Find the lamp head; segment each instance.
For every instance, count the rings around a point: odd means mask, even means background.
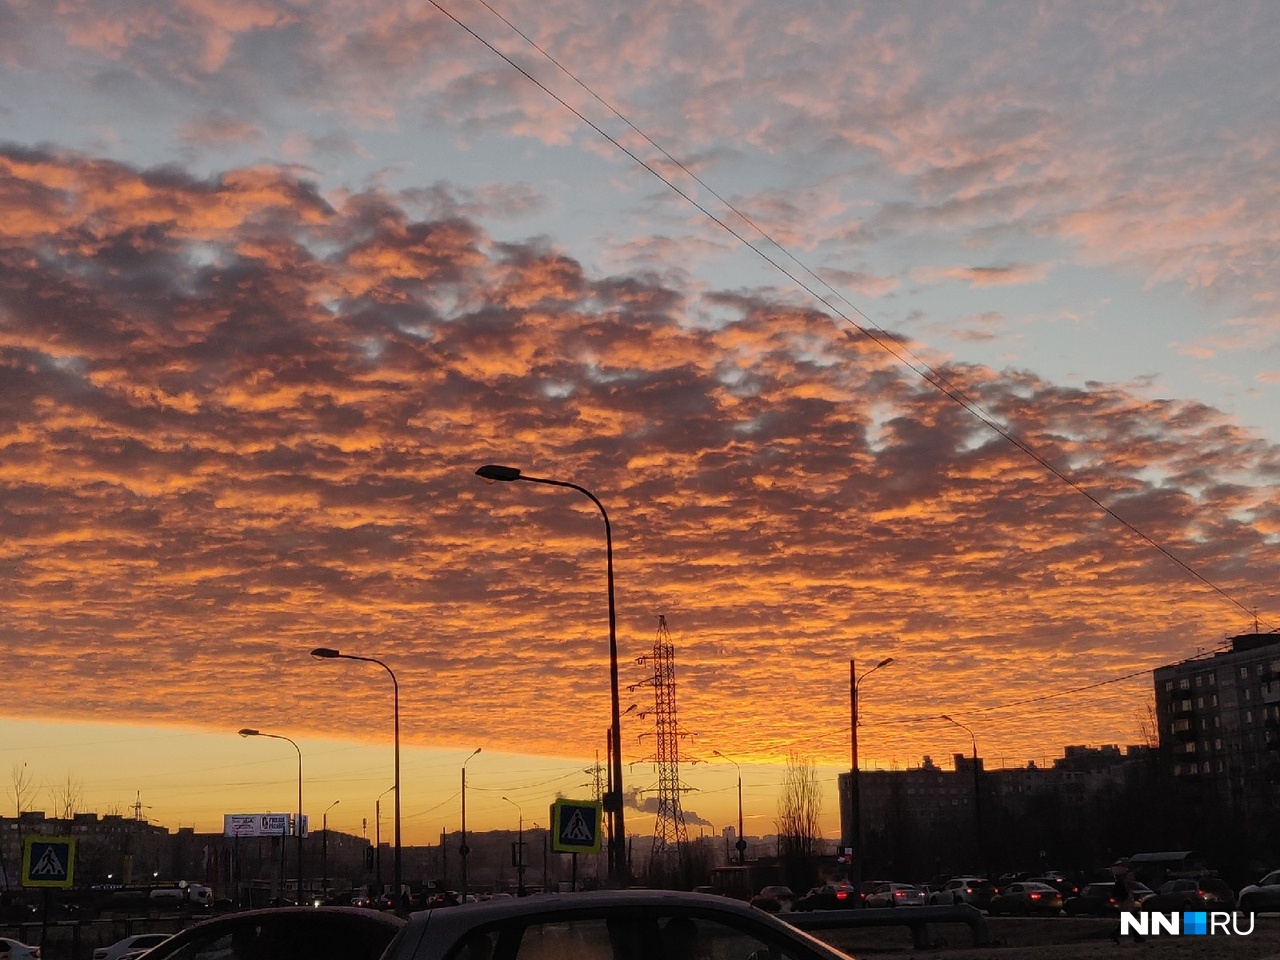
[[[877,669],[891,664],[896,661],[893,657],[889,657],[884,659],[877,664]]]
[[[945,720],[949,722],[956,723],[951,716],[943,714],[945,715],[941,715],[941,719]]]
[[[329,648],[317,648],[312,650],[310,655],[316,659],[332,659],[340,657],[340,653],[338,650]]]
[[[241,728],[238,732],[243,739],[251,736],[260,736],[260,730],[249,728]]]
[[[489,464],[482,466],[476,470],[475,474],[488,482],[508,482],[520,479],[521,471],[517,468],[506,466]]]

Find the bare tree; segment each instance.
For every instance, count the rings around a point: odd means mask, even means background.
[[[1141,744],[1155,750],[1159,745],[1159,726],[1155,711],[1154,705],[1149,699],[1138,715],[1138,727]]]
[[[779,839],[780,852],[788,880],[795,889],[806,889],[811,883],[816,870],[817,843],[821,836],[819,821],[821,810],[821,792],[814,762],[800,757],[796,752],[791,751],[785,767],[783,787],[778,799],[778,817],[775,823]]]
[[[75,778],[69,772],[63,785],[51,788],[55,818],[63,820],[71,820],[83,805],[83,782]]]
[[[32,776],[25,762],[15,762],[11,769],[11,780],[9,793],[15,804],[15,812],[18,817],[27,809],[36,792],[33,785]]]

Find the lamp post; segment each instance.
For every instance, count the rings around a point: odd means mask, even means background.
[[[610,791],[605,806],[610,818],[610,853],[609,860],[612,882],[619,887],[626,887],[629,878],[623,805],[620,712],[612,540],[610,520],[601,501],[587,489],[575,483],[523,475],[518,468],[489,464],[476,469],[476,475],[490,482],[508,482],[520,480],[568,488],[578,491],[590,499],[600,511],[605,526],[608,603],[611,704],[611,731],[614,747],[611,762]]]
[[[375,881],[378,896],[384,894],[381,867],[381,855],[380,826],[381,822],[380,805],[381,798],[396,789],[394,784],[375,798],[375,842],[374,846],[375,874]]]
[[[298,879],[297,902],[300,903],[303,895],[303,885],[304,873],[302,851],[303,853],[302,818],[303,772],[301,751],[297,744],[289,737],[270,733],[264,733],[256,729],[248,728],[242,728],[239,732],[240,737],[263,737],[285,741],[291,744],[297,752],[298,758],[298,794],[297,817],[295,826],[297,837],[297,869]]]
[[[345,659],[372,663],[382,667],[389,675],[393,684],[394,760],[394,785],[395,795],[394,818],[394,881],[397,910],[399,910],[402,885],[401,805],[400,750],[400,726],[398,702],[398,684],[395,674],[387,664],[377,658],[341,653],[337,650],[328,648],[317,648],[311,651],[311,656],[316,659]]]
[[[738,838],[735,845],[738,855],[738,862],[740,866],[745,864],[745,853],[747,846],[744,834],[743,800],[742,789],[742,778],[740,765],[736,762],[717,750],[713,750],[712,754],[732,764],[737,770],[738,831]]]
[[[516,807],[519,817],[516,863],[518,879],[517,897],[525,897],[527,893],[524,882],[525,864],[524,865],[523,814],[520,805],[507,797],[501,796],[502,800]]]
[[[328,890],[327,885],[328,880],[327,873],[327,817],[328,811],[338,804],[341,800],[335,800],[324,810],[322,818],[322,883],[321,896],[327,899],[327,894]]]
[[[462,902],[466,903],[466,898],[468,891],[467,868],[467,859],[470,851],[467,842],[466,815],[466,768],[469,761],[481,752],[482,748],[476,748],[463,763],[461,769],[461,843],[459,851],[460,855],[461,887]]]
[[[984,856],[983,829],[980,802],[980,775],[976,736],[971,729],[947,715],[941,715],[941,719],[961,728],[970,734],[972,742],[972,752],[974,807],[975,837],[979,866],[986,869],[982,863]]]
[[[862,857],[860,821],[861,817],[860,798],[858,740],[858,707],[857,694],[860,683],[877,670],[894,663],[894,658],[890,657],[880,661],[870,670],[866,671],[861,678],[857,677],[854,659],[850,658],[851,737],[850,816],[849,847],[851,851],[850,858],[850,871],[852,883],[861,883]]]

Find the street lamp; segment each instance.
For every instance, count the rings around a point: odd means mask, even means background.
[[[297,837],[297,863],[298,879],[297,902],[302,903],[304,874],[302,852],[303,845],[302,828],[302,804],[303,778],[302,757],[300,749],[296,743],[289,737],[270,733],[264,733],[256,729],[248,728],[243,728],[238,731],[241,738],[254,737],[263,737],[282,740],[291,744],[297,752],[298,758],[298,796],[297,817],[295,826]]]
[[[522,809],[519,804],[502,795],[502,800],[516,807],[519,815],[517,850],[517,868],[518,880],[517,897],[524,897],[527,893],[524,882],[525,863],[524,865],[523,816]]]
[[[322,897],[327,897],[327,838],[327,815],[329,810],[341,802],[339,800],[335,800],[324,810],[322,818],[322,884],[321,893]]]
[[[850,820],[849,840],[851,880],[855,883],[861,883],[862,851],[860,821],[861,817],[860,800],[858,735],[858,707],[857,694],[860,683],[877,670],[894,663],[894,658],[890,657],[882,660],[860,678],[856,676],[855,660],[850,658],[851,734]]]
[[[610,816],[610,866],[613,882],[619,887],[627,886],[629,875],[626,853],[622,775],[620,713],[612,541],[610,521],[603,505],[595,495],[580,485],[569,482],[523,475],[518,468],[489,464],[476,469],[476,475],[489,482],[508,482],[520,480],[574,489],[588,497],[598,508],[604,521],[606,542],[611,702],[611,734],[614,747],[611,760],[610,795],[605,806]]]
[[[379,898],[384,894],[381,867],[381,853],[380,830],[381,821],[380,810],[380,802],[382,797],[396,789],[394,784],[375,798],[375,843],[374,847],[375,857],[375,881]]]
[[[745,864],[745,853],[747,846],[744,834],[743,802],[742,793],[742,779],[740,765],[717,750],[712,750],[713,755],[719,757],[735,766],[737,770],[738,827],[738,837],[735,847],[738,853],[738,862],[740,866]]]
[[[311,651],[311,656],[316,659],[345,659],[376,664],[382,667],[390,676],[393,686],[394,754],[394,784],[395,796],[394,819],[394,880],[397,911],[399,908],[402,885],[401,806],[400,751],[400,726],[398,702],[398,684],[395,674],[387,664],[377,658],[341,653],[337,650],[328,648],[317,648]]]
[[[975,836],[979,866],[982,866],[982,861],[984,857],[983,830],[980,803],[980,774],[976,736],[971,729],[947,715],[941,715],[941,719],[961,728],[970,734],[972,742],[972,757],[973,775]]]
[[[461,769],[461,842],[460,851],[461,873],[461,886],[462,902],[466,902],[466,897],[468,892],[467,869],[467,859],[470,851],[467,842],[466,817],[466,768],[469,761],[481,752],[482,748],[476,748],[463,763]]]

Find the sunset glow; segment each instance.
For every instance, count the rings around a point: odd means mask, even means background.
[[[919,4],[929,17],[869,5],[804,13],[744,1],[712,10],[630,4],[589,23],[575,3],[515,3],[506,15],[851,299],[832,312],[677,197],[431,7],[353,2],[140,5],[0,3],[5,142],[0,148],[0,583],[1,771],[28,762],[46,786],[76,774],[98,813],[148,798],[171,827],[289,803],[290,756],[233,735],[243,725],[286,733],[303,744],[316,805],[343,796],[335,824],[356,833],[390,781],[390,691],[382,672],[310,659],[320,645],[384,659],[398,677],[406,766],[406,841],[428,843],[455,826],[456,765],[477,745],[475,830],[507,824],[503,793],[534,809],[581,790],[609,726],[604,530],[594,505],[572,492],[528,484],[484,484],[473,472],[489,462],[583,485],[599,497],[612,519],[622,685],[639,683],[661,614],[672,632],[693,819],[718,828],[734,819],[733,771],[713,750],[744,764],[752,834],[772,832],[773,796],[789,749],[818,761],[830,792],[823,823],[837,835],[834,772],[849,765],[848,663],[895,658],[860,698],[863,763],[903,766],[969,749],[945,713],[973,727],[989,767],[1052,759],[1067,744],[1139,743],[1154,667],[1219,646],[1225,636],[1280,625],[1280,443],[1274,274],[1277,66],[1268,56],[1231,112],[1171,103],[1156,88],[1198,89],[1224,60],[1275,50],[1280,18],[1268,8],[1230,12],[1206,35],[1192,6],[1123,4],[1106,12],[980,3],[973,23],[948,5]],[[473,3],[454,11],[595,118],[603,109]],[[648,788],[652,720],[624,720],[628,788]],[[1053,466],[1048,470],[921,376],[924,365]],[[1247,82],[1229,71],[1212,93],[1229,101]],[[723,212],[685,172],[663,161],[674,179]],[[1177,131],[1190,125],[1212,146],[1190,146]],[[1061,76],[1028,79],[1054,55]],[[623,691],[644,710],[652,690]]]

